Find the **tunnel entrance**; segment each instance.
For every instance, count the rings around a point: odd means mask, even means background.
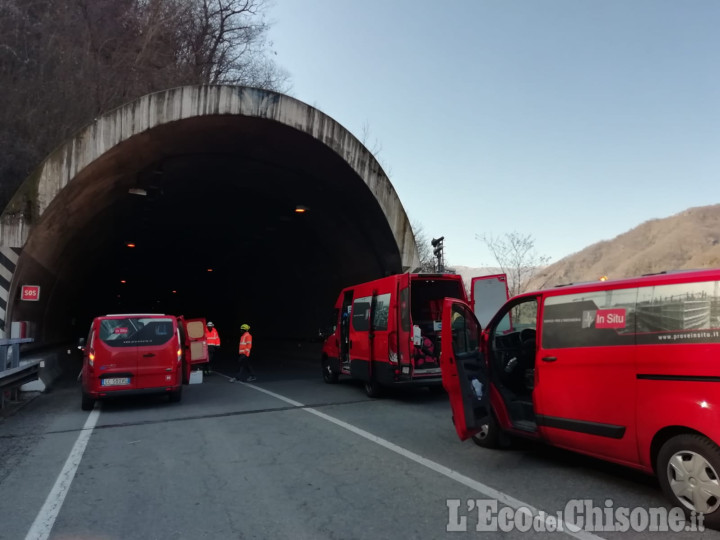
[[[9,291],[6,331],[11,321],[30,321],[40,342],[74,340],[86,332],[92,317],[109,313],[159,312],[211,319],[228,340],[235,340],[241,323],[251,323],[255,335],[274,339],[313,340],[327,322],[337,293],[347,285],[410,269],[418,261],[410,226],[393,188],[372,155],[341,126],[320,112],[287,96],[243,87],[190,87],[147,96],[102,118],[48,158],[37,174],[26,182],[3,214],[3,242],[19,237],[22,249]],[[25,284],[42,285],[40,302],[20,301],[19,286]]]

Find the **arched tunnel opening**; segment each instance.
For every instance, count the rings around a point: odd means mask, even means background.
[[[36,329],[36,341],[47,343],[71,342],[85,335],[93,317],[110,313],[161,313],[205,318],[215,323],[228,350],[235,350],[242,322],[250,324],[258,341],[313,341],[329,324],[335,299],[342,287],[403,271],[403,256],[388,216],[367,183],[332,146],[305,131],[270,119],[239,115],[201,115],[158,125],[127,138],[89,163],[59,191],[33,226],[20,256],[13,281],[12,321],[31,321]],[[41,284],[41,302],[18,301],[20,284]],[[408,220],[398,202],[402,223]]]

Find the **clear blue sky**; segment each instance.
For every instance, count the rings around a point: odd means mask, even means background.
[[[501,235],[513,231],[534,236],[536,252],[556,261],[594,243],[614,237],[650,219],[667,217],[688,208],[720,203],[720,1],[716,0],[434,0],[276,0],[268,15],[274,23],[270,33],[277,60],[292,76],[290,94],[328,114],[359,138],[368,130],[367,147],[379,150],[379,159],[411,219],[422,224],[427,237],[444,235],[448,263],[475,267],[495,264],[478,234]]]

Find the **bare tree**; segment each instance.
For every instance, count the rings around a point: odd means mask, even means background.
[[[4,90],[0,104],[0,147],[4,148],[0,162],[0,204],[4,205],[19,184],[52,148],[104,112],[151,92],[182,85],[228,83],[285,91],[290,76],[273,61],[272,43],[268,41],[269,23],[265,20],[266,0],[72,0],[0,0],[0,87]]]
[[[268,89],[282,89],[289,78],[285,71],[277,67],[270,57],[272,43],[268,41],[267,34],[270,27],[263,14],[267,6],[266,0],[172,0],[177,4],[184,4],[186,13],[182,20],[180,28],[187,38],[183,45],[184,59],[194,72],[194,76],[211,84],[222,83],[236,83]]]
[[[535,252],[535,242],[531,234],[523,235],[514,231],[499,237],[485,234],[476,235],[476,239],[483,241],[494,256],[503,273],[508,275],[508,286],[510,295],[514,296],[522,292],[524,287],[540,268],[549,262],[550,257],[539,255]]]

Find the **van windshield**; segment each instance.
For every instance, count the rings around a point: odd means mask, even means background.
[[[104,343],[113,347],[124,347],[148,345],[161,345],[169,341],[174,331],[173,318],[148,317],[126,317],[101,320],[99,336]]]

